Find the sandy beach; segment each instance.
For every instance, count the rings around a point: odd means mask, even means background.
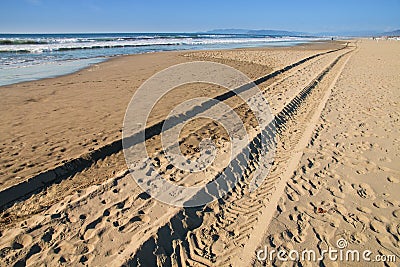
[[[400,258],[400,157],[399,152],[400,42],[391,40],[355,40],[316,42],[289,47],[248,48],[227,50],[161,52],[117,57],[68,75],[0,87],[0,207],[0,266],[17,266],[250,266],[397,266],[398,262],[342,262],[329,259],[282,261],[278,259],[260,259],[259,250],[313,250],[319,255],[330,248],[338,248],[338,240],[345,241],[344,249],[371,250],[371,260],[380,255]],[[228,65],[242,72],[258,85],[269,105],[276,125],[276,149],[271,169],[265,176],[262,184],[254,191],[249,190],[249,181],[261,164],[255,151],[243,168],[244,176],[230,193],[217,201],[197,207],[177,207],[160,202],[141,189],[130,176],[122,146],[122,134],[125,112],[133,94],[151,76],[173,65],[196,61],[209,61]],[[237,113],[244,124],[250,138],[249,146],[255,146],[258,128],[255,116],[244,101],[237,95],[226,97],[227,89],[213,84],[184,84],[166,95],[154,106],[146,125],[155,131],[144,141],[151,159],[171,182],[187,187],[212,181],[228,166],[229,136],[222,126],[207,119],[195,119],[183,128],[179,136],[179,148],[188,159],[198,156],[199,145],[204,138],[211,138],[220,152],[210,168],[190,179],[183,178],[181,170],[170,166],[162,151],[160,124],[175,106],[186,100],[202,97],[220,99]],[[134,104],[145,107],[148,103],[144,100]]]

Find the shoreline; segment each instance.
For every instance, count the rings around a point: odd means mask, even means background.
[[[105,63],[111,60],[119,58],[127,57],[135,55],[151,54],[155,53],[172,52],[183,53],[187,52],[187,53],[199,51],[225,51],[229,50],[252,49],[257,49],[280,48],[287,48],[306,45],[312,45],[318,43],[322,43],[333,42],[330,40],[314,40],[308,41],[289,45],[268,45],[264,46],[244,47],[231,48],[213,49],[196,49],[184,50],[162,51],[158,51],[138,53],[132,54],[120,55],[108,56],[74,60],[75,61],[85,61],[83,60],[94,61],[99,60],[99,62],[88,63],[81,67],[77,67],[73,70],[69,71],[66,71],[61,74],[57,74],[40,78],[34,78],[27,80],[0,85],[0,91],[4,87],[23,83],[39,81],[45,79],[50,79],[57,78],[77,73],[84,70],[89,68],[94,65]],[[335,40],[335,42],[341,41],[343,40]],[[69,61],[64,61],[61,63],[65,63]],[[48,62],[51,63],[58,63],[56,62]],[[281,42],[286,42],[285,40]]]

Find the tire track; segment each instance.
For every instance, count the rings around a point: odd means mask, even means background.
[[[57,182],[59,182],[72,176],[92,166],[97,162],[117,153],[122,151],[122,139],[119,139],[98,149],[66,162],[52,169],[47,170],[31,177],[25,181],[10,187],[0,192],[0,209],[3,210],[22,198],[25,199]],[[286,72],[315,58],[342,50],[346,49],[347,45],[344,47],[319,53],[306,58],[257,79],[253,82],[257,85],[261,84]],[[145,135],[147,139],[160,134],[165,121],[163,120],[145,129]],[[235,92],[230,91],[215,97],[214,100],[223,101],[233,97],[249,88],[249,85],[244,85],[236,90]],[[210,108],[211,102],[207,102],[200,109],[191,113],[194,115],[207,109]],[[176,121],[175,123],[180,123],[176,118],[170,118]],[[135,140],[136,136],[131,136],[132,140]],[[143,133],[137,133],[138,136]],[[172,122],[170,125],[174,125]]]
[[[262,212],[264,214],[263,219],[258,225],[256,225],[251,237],[243,249],[241,256],[237,256],[233,261],[235,266],[249,265],[254,257],[254,253],[264,233],[272,219],[273,215],[286,188],[287,182],[295,171],[299,163],[304,150],[307,146],[312,138],[312,136],[319,118],[328,100],[332,90],[347,63],[352,55],[351,52],[357,51],[357,48],[352,51],[350,51],[342,55],[337,62],[342,61],[341,65],[337,64],[334,68],[338,69],[336,74],[331,81],[329,78],[325,83],[325,90],[321,90],[317,97],[313,96],[315,100],[314,101],[313,108],[314,112],[310,112],[307,114],[305,119],[308,123],[302,125],[302,131],[297,131],[293,139],[297,141],[292,145],[295,154],[291,156],[284,173],[282,174],[281,179],[275,191],[271,197],[268,204]],[[294,201],[298,200],[299,192],[297,187],[287,190],[288,197]],[[314,185],[313,190],[321,186],[319,185]]]
[[[247,234],[251,232],[253,224],[258,221],[257,209],[261,207],[263,203],[255,204],[241,197],[247,194],[246,188],[248,184],[246,179],[241,180],[228,197],[205,207],[180,210],[176,208],[165,213],[166,207],[161,206],[154,211],[154,201],[137,187],[132,187],[126,184],[127,171],[123,171],[115,177],[102,185],[89,188],[82,193],[68,198],[48,211],[48,216],[41,217],[34,225],[38,225],[37,229],[28,230],[28,234],[32,235],[34,240],[44,240],[41,234],[53,231],[51,239],[47,244],[40,241],[33,244],[41,248],[40,252],[30,255],[23,256],[20,252],[14,256],[7,255],[9,264],[18,260],[22,263],[31,261],[54,262],[60,255],[54,251],[65,250],[69,244],[77,244],[83,248],[69,255],[68,262],[92,262],[94,255],[101,257],[104,252],[101,248],[95,252],[92,244],[96,243],[99,236],[116,232],[127,237],[122,243],[125,249],[117,253],[114,251],[106,252],[112,255],[119,255],[114,260],[115,264],[127,263],[132,265],[136,262],[152,262],[159,265],[164,264],[183,266],[187,263],[201,263],[207,265],[214,265],[216,256],[208,257],[201,251],[212,249],[201,245],[203,236],[198,234],[202,226],[211,224],[215,222],[214,211],[220,211],[221,215],[217,220],[219,229],[225,226],[226,222],[235,223],[238,216],[249,211],[250,216],[241,222],[237,228],[231,227],[229,234],[235,236],[233,243],[229,244],[229,252],[223,256],[229,258],[237,247],[235,243],[243,242]],[[282,131],[291,122],[290,118],[298,112],[300,107],[313,89],[309,87],[304,89],[290,101],[278,115],[275,122]],[[269,195],[274,186],[272,182],[277,181],[279,176],[269,177],[270,184],[261,192],[258,191],[257,200]],[[245,172],[248,179],[259,164],[256,152]],[[84,207],[88,200],[98,202],[99,211],[85,211]],[[160,257],[153,257],[154,247],[164,248],[165,253],[159,253]],[[163,225],[160,229],[152,228],[150,221],[157,225]],[[285,156],[276,159],[280,162],[284,162],[289,158]],[[250,147],[257,150],[257,140]],[[131,244],[143,244],[140,248]],[[210,233],[211,240],[217,237]],[[315,81],[313,85],[315,87],[319,81]],[[235,233],[240,233],[236,239]],[[154,238],[160,235],[164,238]],[[115,229],[114,232],[106,229]],[[126,262],[127,257],[132,259]],[[282,93],[288,92],[281,89]],[[18,233],[23,235],[23,230]],[[278,90],[279,86],[272,90]]]
[[[272,192],[280,178],[281,171],[276,167],[272,170],[267,182],[255,192],[248,193],[248,181],[252,174],[252,170],[258,167],[257,157],[253,157],[245,176],[239,183],[228,197],[204,207],[186,208],[182,210],[160,229],[157,234],[145,242],[142,247],[125,265],[130,266],[148,265],[157,266],[190,266],[195,265],[202,266],[229,265],[248,240],[261,215],[260,208],[264,207],[270,200]],[[285,138],[286,131],[298,123],[296,134],[289,139],[288,147],[293,148],[299,143],[307,123],[313,115],[313,111],[319,103],[319,99],[325,90],[318,86],[328,74],[348,52],[340,55],[297,95],[277,115],[275,121],[281,138]],[[286,162],[292,158],[289,152],[277,157],[277,165]],[[170,247],[162,253],[155,253],[164,247],[166,243]],[[260,142],[255,138],[254,143]],[[194,220],[194,224],[187,223]],[[162,239],[162,243],[158,241]]]

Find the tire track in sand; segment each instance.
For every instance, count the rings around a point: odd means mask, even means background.
[[[26,198],[37,192],[42,190],[57,182],[59,182],[72,176],[96,164],[97,162],[117,153],[122,150],[122,139],[117,140],[98,149],[90,152],[79,157],[68,161],[52,169],[46,170],[29,178],[25,181],[5,189],[0,192],[0,208],[3,209],[7,208],[21,198]],[[266,75],[254,81],[254,83],[258,85],[282,74],[313,59],[321,56],[339,51],[346,48],[348,46],[319,53],[313,55],[298,61],[283,68]],[[146,129],[146,139],[159,134],[165,121],[161,121],[151,126]],[[213,98],[216,100],[223,101],[235,95],[232,91]],[[207,103],[205,106],[208,107]]]
[[[155,236],[148,240],[126,265],[133,266],[142,264],[164,266],[190,266],[195,265],[216,266],[236,264],[240,266],[247,266],[254,255],[254,251],[258,243],[255,239],[260,238],[257,232],[265,230],[263,226],[270,222],[263,218],[271,209],[275,209],[277,201],[280,197],[282,185],[285,186],[285,176],[282,177],[280,172],[272,170],[271,174],[266,184],[250,195],[247,191],[247,177],[242,180],[229,197],[204,207],[184,209],[171,219],[169,223],[162,227]],[[342,57],[348,57],[347,52],[332,62],[312,83],[301,91],[286,107],[277,117],[277,123],[283,132],[292,127],[293,119],[299,119],[300,115],[304,117],[300,126],[301,130],[292,136],[288,146],[298,150],[294,156],[287,153],[277,158],[278,161],[283,163],[289,161],[289,166],[284,174],[291,173],[293,166],[296,166],[301,151],[311,136],[313,128],[312,124],[319,116],[319,112],[324,108],[324,102],[319,102],[322,94],[325,101],[329,95],[328,84],[320,87],[319,83],[329,83],[329,81],[323,81],[324,76],[333,68],[338,71],[337,78],[346,62]],[[306,108],[300,106],[307,101],[312,102]],[[258,163],[250,164],[250,174],[252,169],[256,168]],[[336,65],[342,59],[341,69]],[[246,257],[238,258],[234,255],[246,255]],[[312,126],[306,127],[309,122]],[[312,92],[313,88],[318,94]],[[330,84],[334,84],[335,78]],[[271,191],[275,192],[271,197]]]
[[[208,221],[203,219],[215,209],[226,210],[226,218],[237,212],[246,212],[246,206],[254,214],[260,206],[246,205],[244,200],[234,202],[231,206],[226,207],[221,203],[214,203],[207,207],[196,209],[181,210],[160,206],[154,209],[154,201],[137,189],[123,193],[128,187],[124,184],[125,170],[116,177],[99,187],[94,186],[81,193],[68,198],[48,211],[48,215],[33,218],[38,229],[19,230],[13,232],[15,239],[14,243],[17,250],[21,249],[17,255],[8,257],[9,263],[19,259],[21,263],[59,261],[93,263],[94,256],[109,255],[122,255],[117,262],[121,263],[125,261],[127,256],[124,252],[135,251],[137,246],[144,244],[137,253],[137,257],[144,257],[141,252],[153,253],[150,249],[144,249],[157,231],[164,236],[168,236],[168,225],[172,225],[170,233],[179,234],[179,229],[183,229],[181,233],[199,228],[200,221]],[[162,242],[164,250],[167,254],[173,249],[179,256],[171,257],[171,262],[175,258],[177,264],[193,261],[214,264],[205,257],[198,256],[198,248],[192,244],[196,241],[191,237],[183,236],[168,244],[168,237],[164,241],[156,240]],[[127,233],[136,233],[127,237],[118,248],[111,249],[99,248],[99,241],[106,235],[111,236],[117,233],[127,235]],[[295,97],[287,106],[286,110],[277,122],[283,129],[288,122],[287,114],[293,114],[304,99]],[[227,203],[231,200],[243,195],[246,184],[244,180],[240,184],[228,198],[220,201]],[[252,229],[248,226],[258,220],[255,215],[240,225],[238,232],[247,233]],[[105,208],[94,211],[84,209],[85,205],[89,201],[97,201],[96,206]],[[258,162],[254,161],[249,166],[248,174],[257,167]],[[272,188],[268,186],[257,198],[267,195]],[[150,226],[149,221],[165,226],[158,229]],[[199,211],[205,212],[203,218],[195,213]],[[242,233],[240,239],[236,238],[234,242],[238,242],[244,238]],[[108,262],[99,257],[97,262]],[[27,254],[20,253],[28,248]],[[303,91],[305,97],[310,91]],[[50,226],[46,221],[51,218]],[[283,162],[286,158],[279,158]],[[236,217],[230,217],[233,221]],[[68,227],[62,225],[68,223]],[[94,251],[97,245],[97,253]],[[184,256],[189,253],[190,257]]]

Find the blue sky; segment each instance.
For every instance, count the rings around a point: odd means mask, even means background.
[[[370,1],[343,0],[295,1],[276,1],[258,0],[254,1],[218,0],[179,1],[173,0],[66,0],[2,0],[0,14],[0,33],[65,32],[183,32],[202,31],[219,28],[272,29],[310,32],[357,31],[369,30],[376,31],[390,31],[400,28],[400,0]]]

